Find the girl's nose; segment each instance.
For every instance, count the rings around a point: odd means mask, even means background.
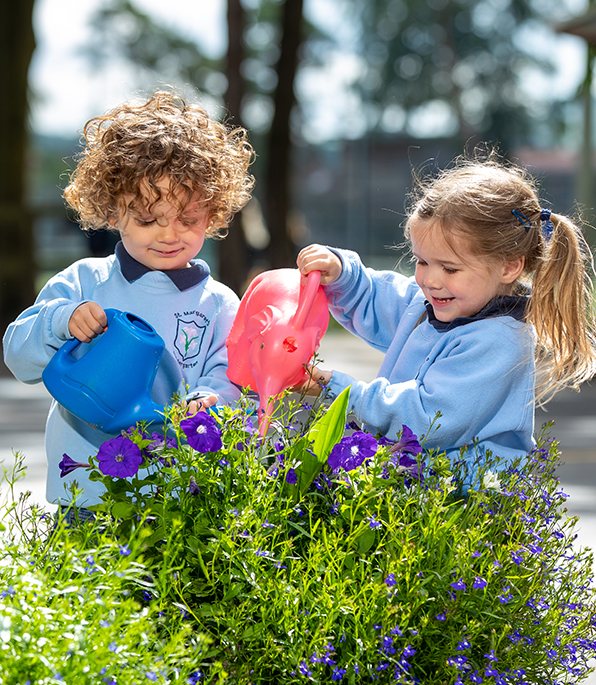
[[[437,272],[436,270],[431,268],[427,268],[424,279],[424,285],[430,288],[435,288],[440,287],[440,284]]]

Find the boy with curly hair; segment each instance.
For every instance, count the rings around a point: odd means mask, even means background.
[[[128,311],[150,323],[166,343],[153,388],[153,399],[163,405],[170,403],[175,393],[183,395],[188,386],[189,412],[236,400],[240,393],[226,378],[227,359],[225,342],[239,303],[237,295],[211,277],[207,263],[195,258],[207,237],[224,237],[229,220],[247,203],[255,179],[247,172],[254,155],[243,128],[230,129],[210,118],[198,104],[188,104],[173,92],[157,91],[142,105],[127,103],[89,121],[84,128],[85,147],[63,195],[70,206],[78,212],[82,230],[113,229],[121,235],[113,256],[80,260],[49,280],[33,305],[23,312],[8,328],[3,339],[5,362],[16,377],[26,383],[40,383],[43,369],[62,344],[72,338],[88,343],[107,329],[106,307]],[[65,484],[75,476],[61,477],[60,463],[64,454],[85,459],[110,437],[80,420],[54,401],[45,428],[48,469],[46,497],[50,503],[65,502]],[[103,487],[78,473],[77,480],[84,491],[76,505],[97,504]]]

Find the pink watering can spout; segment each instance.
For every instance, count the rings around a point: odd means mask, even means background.
[[[329,316],[326,298],[320,283],[320,272],[316,271],[309,273],[305,287],[301,285],[302,277],[298,269],[278,269],[262,273],[253,280],[243,297],[227,341],[229,367],[227,373],[229,379],[238,385],[256,391],[259,396],[259,426],[261,436],[265,435],[274,411],[274,402],[269,398],[277,398],[286,389],[298,384],[305,379],[307,374],[305,370],[327,329]]]

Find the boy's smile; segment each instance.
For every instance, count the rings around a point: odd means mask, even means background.
[[[209,223],[209,209],[196,193],[184,209],[166,199],[170,189],[170,180],[164,177],[154,185],[161,191],[161,198],[152,205],[153,200],[147,188],[142,188],[142,194],[145,200],[144,207],[135,207],[133,195],[124,195],[127,211],[115,223],[120,233],[123,244],[129,255],[150,269],[164,271],[184,268],[189,266],[189,262],[199,253],[202,248]],[[183,206],[185,198],[181,190],[173,193]]]
[[[413,253],[416,259],[416,281],[433,307],[436,318],[443,322],[450,322],[459,317],[469,317],[478,313],[492,298],[509,292],[509,286],[520,275],[524,262],[522,258],[513,262],[500,263],[492,263],[473,254],[465,240],[456,234],[452,236],[451,244],[447,243],[440,228],[431,220],[413,219],[410,226],[410,235]]]

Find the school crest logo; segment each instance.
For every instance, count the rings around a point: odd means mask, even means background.
[[[187,361],[197,356],[200,352],[206,328],[206,324],[201,325],[194,320],[184,320],[180,318],[177,321],[177,326],[174,344],[175,348],[180,355],[183,362]]]

